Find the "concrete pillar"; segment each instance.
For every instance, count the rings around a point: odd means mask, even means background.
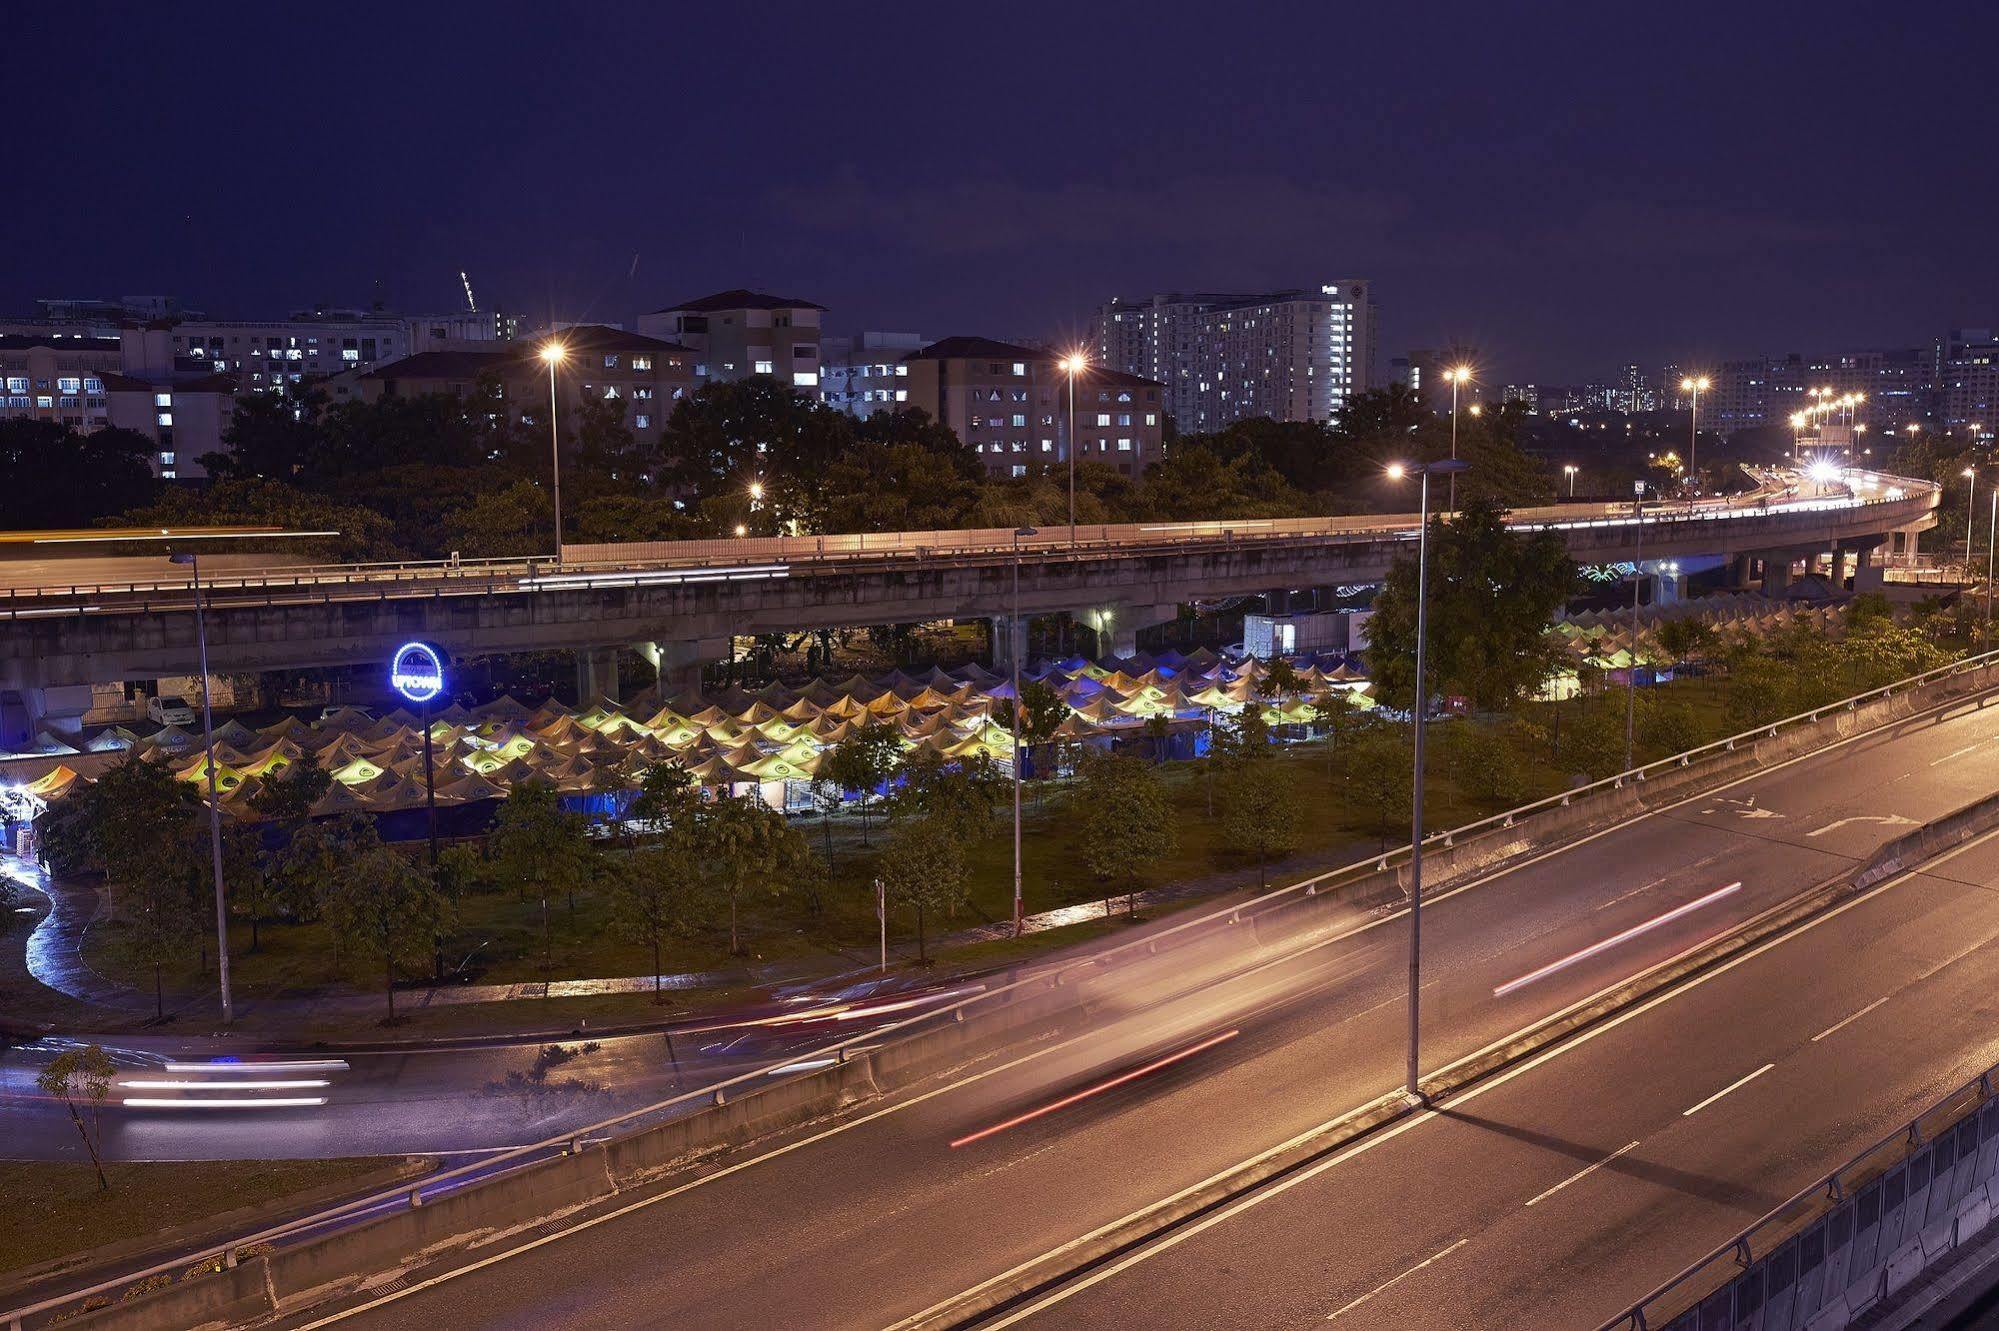
[[[1672,571],[1661,570],[1653,575],[1650,604],[1654,606],[1670,606],[1685,599],[1686,581],[1685,575]]]
[[[1768,596],[1782,596],[1790,585],[1792,570],[1792,560],[1787,552],[1770,552],[1763,555],[1764,570],[1762,581],[1762,592]]]
[[[701,692],[703,667],[727,657],[728,643],[722,639],[702,640],[640,644],[639,651],[657,668],[659,692],[664,699]]]
[[[1096,656],[1130,657],[1138,651],[1136,636],[1140,629],[1171,622],[1179,616],[1178,604],[1140,604],[1122,603],[1085,612],[1080,618],[1095,634],[1097,641]]]
[[[1869,547],[1854,551],[1853,589],[1855,593],[1880,592],[1885,589],[1885,569],[1880,559],[1878,549]]]
[[[1827,554],[1829,587],[1835,592],[1844,590],[1846,583],[1846,559],[1848,552],[1842,549],[1836,548]]]
[[[575,653],[577,678],[577,694],[580,703],[586,704],[600,697],[615,702],[618,696],[617,648],[613,647],[580,649]]]
[[[994,665],[996,669],[1009,669],[1017,658],[1023,667],[1027,665],[1028,638],[1026,633],[1031,616],[1023,616],[1017,620],[1002,616],[994,616],[989,621]]]
[[[1747,589],[1752,582],[1753,557],[1747,554],[1737,554],[1731,560],[1727,577],[1727,586],[1731,589]]]
[[[1905,530],[1902,534],[1903,538],[1902,552],[1905,565],[1914,566],[1918,552],[1919,531],[1913,528]]]

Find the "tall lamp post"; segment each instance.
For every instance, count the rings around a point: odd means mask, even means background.
[[[1697,464],[1698,409],[1700,393],[1709,389],[1711,382],[1706,376],[1690,377],[1682,379],[1681,388],[1692,393],[1688,463],[1688,475],[1697,491],[1699,487]]]
[[[1563,470],[1568,482],[1568,495],[1572,500],[1575,496],[1575,485],[1579,467],[1574,464],[1565,464]]]
[[[1960,474],[1969,481],[1967,501],[1967,530],[1965,546],[1965,566],[1967,575],[1971,564],[1973,535],[1975,523],[1975,497],[1976,471],[1975,467],[1965,467]]]
[[[218,947],[218,968],[222,1019],[225,1025],[233,1021],[225,889],[224,884],[219,803],[205,627],[205,609],[197,554],[191,550],[170,555],[171,562],[188,566],[191,571],[197,634],[203,720],[204,746],[215,915]]]
[[[1073,352],[1059,362],[1067,377],[1068,487],[1070,542],[1072,549],[1077,543],[1076,486],[1076,457],[1078,445],[1076,437],[1076,408],[1075,404],[1076,380],[1088,366],[1088,358],[1082,352]]]
[[[1413,764],[1410,926],[1406,1092],[1413,1101],[1423,1100],[1419,1078],[1420,1011],[1420,914],[1422,903],[1423,798],[1424,794],[1424,721],[1427,700],[1426,669],[1428,493],[1431,474],[1442,474],[1452,478],[1469,465],[1453,459],[1435,461],[1415,468],[1421,474],[1415,689],[1413,715]],[[1388,468],[1389,478],[1399,480],[1411,469],[1396,463]]]
[[[560,471],[556,368],[566,361],[567,349],[561,342],[552,340],[543,345],[539,354],[548,368],[552,482],[555,541],[555,562],[559,567],[562,563],[562,515],[560,489]]]
[[[1445,377],[1452,384],[1451,415],[1451,443],[1450,460],[1456,461],[1458,454],[1458,403],[1460,386],[1471,380],[1471,367],[1461,364],[1446,371]],[[1455,513],[1455,470],[1447,478],[1448,496],[1446,509]]]
[[[1012,601],[1008,626],[1008,639],[1013,694],[1014,724],[1012,728],[1013,880],[1013,934],[1020,937],[1024,927],[1021,812],[1021,754],[1020,731],[1024,719],[1020,694],[1020,658],[1024,649],[1024,634],[1020,632],[1019,601],[1020,540],[1036,535],[1038,530],[1030,526],[1023,526],[1015,530],[1012,578]]]
[[[1632,623],[1633,643],[1632,660],[1627,669],[1627,710],[1625,734],[1624,772],[1632,770],[1634,758],[1638,615],[1643,578],[1642,569],[1642,545],[1644,520],[1643,505],[1645,481],[1636,482],[1636,497],[1634,502],[1635,542],[1632,603],[1633,615]]]
[[[1991,511],[1988,534],[1988,559],[1982,650],[1990,650],[1993,602],[1994,558],[1995,548],[1999,548],[1999,487],[1995,487],[1992,494]]]

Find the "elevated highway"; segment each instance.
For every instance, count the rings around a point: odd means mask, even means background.
[[[377,663],[410,638],[433,640],[458,655],[645,645],[667,676],[721,656],[728,635],[969,617],[1008,618],[1017,562],[1020,617],[1066,611],[1086,619],[1112,650],[1129,650],[1136,628],[1172,619],[1179,604],[1202,598],[1378,580],[1416,537],[1413,515],[1381,517],[1082,526],[1045,528],[1028,538],[1000,529],[566,547],[563,558],[388,565],[260,566],[218,559],[205,580],[210,668],[220,674]],[[1926,483],[1855,471],[1835,494],[1812,495],[1812,484],[1777,476],[1753,496],[1675,506],[1573,505],[1516,511],[1515,528],[1559,532],[1580,562],[1663,561],[1708,554],[1761,562],[1767,581],[1781,586],[1798,560],[1829,555],[1864,583],[1879,573],[1871,554],[1894,534],[1933,525],[1938,490]],[[30,690],[186,674],[198,668],[192,588],[184,570],[163,563],[29,558],[0,563],[0,689]]]

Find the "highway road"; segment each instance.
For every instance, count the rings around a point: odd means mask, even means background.
[[[1993,852],[1982,846],[1928,875],[1893,886],[1699,984],[1388,1133],[1246,1209],[1024,1316],[1056,1326],[1272,1326],[1340,1319],[1367,1325],[1591,1326],[1928,1095],[1994,1052],[1979,949],[1999,931]],[[468,1263],[336,1309],[342,1326],[513,1327],[546,1326],[885,1327],[1374,1099],[1401,1081],[1404,920],[1389,912],[1352,917],[1299,952],[1107,974],[1100,982],[1108,1013],[1095,1031],[990,1056],[841,1118],[769,1140],[704,1173],[689,1173],[574,1216],[554,1230],[477,1250]],[[1900,828],[1991,792],[1999,765],[1999,711],[1958,708],[1770,771],[1440,898],[1426,912],[1426,1067],[1440,1066],[1854,864]],[[326,1325],[324,1308],[287,1325]]]
[[[871,982],[801,991],[778,1003],[677,1021],[668,1032],[563,1040],[568,1058],[526,1086],[508,1078],[532,1071],[543,1042],[475,1041],[371,1050],[269,1050],[239,1039],[120,1037],[103,1041],[119,1072],[102,1117],[104,1155],[117,1160],[278,1159],[421,1153],[453,1157],[523,1146],[746,1072],[779,1064],[791,1053],[871,1029],[973,992],[977,981],[877,992]],[[82,1149],[62,1105],[40,1094],[34,1078],[48,1060],[77,1039],[54,1039],[0,1050],[0,1158],[81,1159]],[[239,1102],[223,1107],[190,1107],[190,1100]]]

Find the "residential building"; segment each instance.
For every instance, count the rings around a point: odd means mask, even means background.
[[[694,353],[674,343],[602,325],[578,325],[559,334],[567,355],[556,371],[559,411],[572,409],[584,400],[623,402],[626,422],[639,444],[656,444],[673,404],[695,387]],[[538,341],[469,349],[426,351],[368,370],[354,370],[328,381],[325,388],[334,402],[447,393],[466,397],[492,383],[517,419],[546,421],[550,375]]]
[[[639,316],[638,332],[686,347],[695,354],[695,372],[712,380],[731,381],[763,374],[816,397],[820,386],[822,306],[814,302],[735,288]]]
[[[1427,348],[1412,349],[1403,356],[1391,360],[1391,381],[1408,387],[1431,412],[1441,415],[1449,412],[1452,401],[1452,386],[1447,372],[1461,367],[1470,368],[1474,376],[1459,386],[1458,399],[1460,407],[1483,401],[1487,388],[1478,376],[1479,356],[1477,348],[1459,343],[1440,350]]]
[[[1342,281],[1316,287],[1254,294],[1172,293],[1136,300],[1113,299],[1097,311],[1092,332],[1093,359],[1112,369],[1156,381],[1167,388],[1166,406],[1181,433],[1213,432],[1239,420],[1262,417],[1285,421],[1333,420],[1351,397],[1373,386],[1375,308],[1367,281]]]
[[[891,411],[908,401],[907,368],[904,357],[922,349],[926,341],[917,333],[866,331],[847,337],[822,338],[819,395],[824,404],[863,419],[879,411]]]
[[[1934,419],[1946,429],[1969,428],[1979,439],[1992,440],[1999,431],[1999,342],[1989,328],[1951,330],[1947,337],[1938,340],[1933,355]]]
[[[1057,356],[1047,351],[980,337],[948,337],[904,357],[907,404],[922,409],[952,429],[993,476],[1025,476],[1033,470],[1066,464],[1070,456],[1068,379]],[[1166,391],[1160,382],[1098,364],[1079,372],[1074,387],[1075,457],[1111,466],[1124,476],[1136,476],[1162,456]]]
[[[221,449],[237,385],[229,376],[215,374],[198,361],[167,357],[162,330],[129,328],[116,337],[22,333],[0,334],[0,419],[39,419],[86,433],[111,426],[134,430],[152,440],[151,463],[162,479],[181,479],[203,475],[198,458]]]

